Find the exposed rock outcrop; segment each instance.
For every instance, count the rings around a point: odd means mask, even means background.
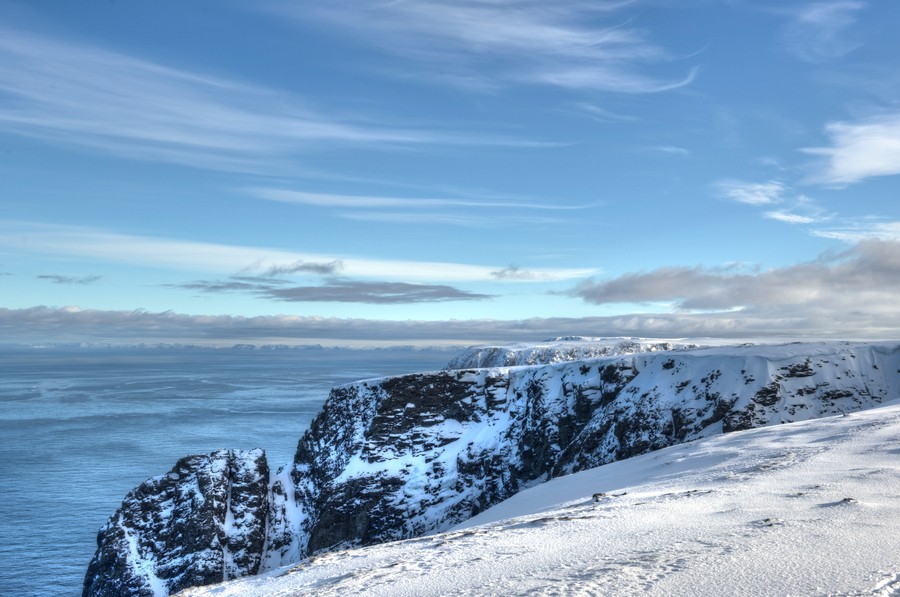
[[[147,596],[164,595],[187,587],[207,584],[258,573],[265,540],[265,524],[268,507],[269,470],[263,450],[220,450],[204,456],[191,456],[181,459],[169,473],[148,480],[127,495],[121,507],[98,533],[98,550],[88,568],[84,585],[84,594],[98,597]]]
[[[900,395],[900,345],[834,343],[660,351],[528,367],[453,370],[366,381],[336,388],[299,444],[293,463],[271,479],[267,510],[249,506],[242,510],[265,526],[265,546],[249,541],[244,545],[247,565],[233,570],[215,563],[223,543],[221,517],[202,515],[198,509],[174,510],[174,497],[157,500],[153,495],[181,495],[157,478],[133,492],[100,534],[98,553],[87,575],[85,595],[106,595],[103,586],[139,587],[128,594],[143,595],[144,585],[126,583],[126,579],[155,578],[164,583],[163,591],[255,572],[251,560],[261,561],[260,570],[292,563],[320,550],[406,538],[450,527],[529,486],[560,475],[718,433],[859,410]],[[181,523],[147,524],[160,516],[197,521],[196,535],[217,543],[182,543],[171,530]],[[216,478],[219,484],[234,483],[225,475]]]

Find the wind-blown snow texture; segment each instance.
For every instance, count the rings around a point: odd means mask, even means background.
[[[190,589],[183,596],[248,597],[348,597],[412,597],[520,595],[670,595],[772,597],[791,595],[897,596],[900,589],[900,400],[889,405],[853,414],[725,434],[677,446],[559,478],[524,491],[448,532],[370,547],[320,554],[292,567],[214,587]]]
[[[98,533],[98,550],[89,567],[85,579],[84,594],[111,597],[125,595],[146,596],[163,595],[186,587],[203,585],[257,573],[264,544],[269,474],[263,450],[219,450],[207,456],[191,456],[181,459],[168,474],[149,479],[129,494],[118,511]]]
[[[374,544],[445,530],[526,488],[555,477],[703,437],[772,424],[804,420],[868,408],[900,395],[900,346],[889,344],[818,343],[777,346],[748,346],[648,352],[536,366],[453,370],[364,381],[336,388],[299,445],[293,464],[270,479],[267,511],[249,508],[266,527],[264,548],[245,547],[263,560],[259,570],[277,568],[324,550]],[[175,585],[157,568],[171,557],[168,526],[125,518],[120,510],[100,533],[97,554],[86,579],[85,595],[105,595],[102,584],[90,584],[92,577],[140,589],[128,594],[160,594],[192,584],[214,583],[222,578],[198,545],[196,563],[188,551],[177,555],[186,570]],[[137,527],[148,538],[135,556],[127,540]],[[147,497],[142,508],[150,513],[166,509]],[[234,575],[255,573],[250,566],[233,569]]]

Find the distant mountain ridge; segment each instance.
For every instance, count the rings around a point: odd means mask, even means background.
[[[365,352],[369,351],[388,352],[429,351],[455,353],[459,352],[459,347],[452,345],[382,345],[362,346],[310,344],[265,344],[243,343],[223,345],[180,343],[135,343],[129,344],[101,342],[67,342],[34,344],[8,343],[0,343],[0,350],[37,351],[53,350],[70,351],[148,351],[235,352],[333,352],[348,351]]]
[[[292,465],[271,476],[261,451],[227,451],[229,466],[213,465],[224,457],[192,457],[168,474],[150,480],[131,493],[98,535],[98,549],[85,578],[84,596],[163,595],[190,586],[250,574],[292,563],[322,550],[379,543],[446,529],[527,488],[551,478],[718,433],[860,410],[900,396],[900,343],[815,343],[772,346],[649,349],[642,348],[630,354],[584,358],[559,363],[450,370],[363,381],[336,388],[300,442]],[[266,502],[235,491],[234,487],[259,486],[266,477]],[[208,538],[195,552],[172,549],[187,537]],[[258,528],[265,528],[264,543],[240,539]],[[542,348],[524,354],[556,359],[561,353]],[[225,496],[226,507],[211,507],[209,496]],[[631,340],[618,340],[625,350]]]
[[[474,346],[467,349],[450,361],[446,369],[458,369],[517,366],[547,364],[610,356],[621,356],[640,353],[697,348],[696,344],[683,343],[635,338],[610,338],[571,336],[564,336],[538,343]]]

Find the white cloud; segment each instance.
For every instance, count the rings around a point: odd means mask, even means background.
[[[780,203],[785,189],[784,184],[774,180],[762,183],[740,181],[736,180],[723,180],[714,184],[720,195],[728,199],[742,203],[753,205],[767,205]]]
[[[564,0],[550,3],[527,0],[406,0],[397,2],[365,2],[345,6],[335,3],[320,3],[313,6],[281,3],[275,12],[301,22],[313,19],[324,20],[353,32],[357,39],[367,39],[380,50],[385,50],[422,64],[421,76],[444,83],[462,82],[462,88],[493,88],[500,84],[543,84],[571,88],[633,93],[651,93],[689,85],[697,72],[693,69],[674,77],[647,73],[648,68],[674,61],[667,52],[649,40],[647,34],[626,22],[597,23],[633,2],[584,2],[577,0]],[[409,68],[404,66],[403,75],[408,76]]]
[[[811,224],[819,221],[814,217],[797,214],[784,210],[775,210],[773,211],[768,211],[763,214],[765,218],[792,224]]]
[[[855,22],[854,14],[868,6],[865,2],[850,0],[837,0],[839,1],[815,2],[791,11],[792,21],[786,32],[788,47],[794,54],[803,60],[814,62],[838,58],[859,47],[861,43],[847,38],[846,32]]]
[[[548,212],[564,212],[589,208],[597,204],[540,203],[519,199],[500,199],[489,196],[480,199],[468,198],[401,197],[316,193],[270,188],[253,188],[246,191],[253,196],[270,201],[332,209],[336,217],[351,220],[416,225],[431,224],[480,228],[491,228],[533,224],[565,224],[563,219],[542,215]]]
[[[814,182],[836,185],[845,185],[859,182],[871,177],[900,174],[900,112],[893,112],[874,116],[854,122],[834,122],[827,124],[825,130],[832,142],[830,147],[810,148],[802,150],[810,154],[824,156],[825,164],[820,168],[821,172],[811,177]]]
[[[876,217],[853,218],[840,216],[835,212],[830,212],[819,205],[815,199],[803,194],[796,194],[792,188],[778,181],[759,183],[725,180],[713,184],[721,196],[740,202],[761,207],[780,205],[778,209],[769,209],[762,212],[764,218],[788,224],[807,227],[804,229],[814,236],[852,243],[868,240],[900,240],[900,223]],[[822,227],[830,223],[830,227]]]
[[[809,197],[804,195],[800,195],[793,198],[793,206],[789,209],[782,209],[766,211],[763,215],[767,218],[791,224],[804,225],[822,223],[830,220],[834,218],[834,214],[828,214],[824,209],[817,205],[816,201]]]
[[[631,115],[618,113],[591,103],[580,102],[573,104],[573,108],[590,116],[595,121],[604,123],[617,122],[634,122],[640,119]]]
[[[246,189],[251,195],[268,200],[294,204],[329,207],[371,209],[384,208],[403,208],[422,209],[451,207],[480,208],[498,208],[524,210],[543,210],[560,211],[584,209],[592,205],[546,204],[522,201],[501,201],[491,198],[482,200],[470,199],[459,199],[394,197],[316,193],[270,188]]]
[[[508,280],[506,279],[517,280],[533,280],[539,277],[533,272],[519,267],[515,265],[511,265],[507,267],[491,273],[497,279]]]
[[[376,259],[294,252],[281,249],[195,242],[174,239],[127,235],[89,228],[4,221],[0,221],[0,245],[37,253],[79,256],[111,263],[124,263],[137,266],[170,268],[176,270],[210,273],[230,274],[240,267],[243,274],[258,272],[263,274],[274,269],[295,267],[297,263],[341,263],[340,274],[345,277],[399,281],[496,281],[494,273],[503,267],[443,262],[434,262]],[[593,275],[596,269],[558,269],[534,270],[544,280],[567,280]]]
[[[835,218],[835,214],[831,214],[817,204],[815,200],[808,196],[795,193],[792,188],[776,180],[760,183],[729,180],[723,180],[713,184],[719,195],[728,199],[742,203],[761,207],[779,205],[784,205],[776,209],[769,209],[762,212],[764,218],[794,225],[805,225],[820,224]]]
[[[474,319],[470,320],[398,321],[292,316],[264,316],[192,315],[169,312],[159,313],[143,311],[104,311],[70,307],[56,308],[41,306],[24,309],[0,308],[0,327],[5,342],[45,343],[52,342],[95,342],[134,343],[173,342],[224,345],[246,342],[300,344],[374,345],[403,343],[418,344],[468,344],[536,341],[564,335],[657,337],[664,338],[714,337],[741,339],[756,338],[825,338],[850,339],[875,338],[896,339],[900,333],[900,313],[894,308],[879,311],[798,309],[791,311],[739,311],[705,314],[674,313],[628,314],[615,316],[574,318],[558,317],[511,320]]]
[[[666,267],[647,272],[627,274],[608,280],[582,282],[570,291],[572,295],[594,304],[660,302],[673,303],[681,310],[728,310],[739,309],[755,315],[795,316],[803,312],[824,316],[844,317],[850,311],[871,314],[895,313],[900,284],[900,241],[870,241],[859,244],[837,255],[827,254],[814,261],[749,274],[698,267]]]
[[[617,66],[605,69],[594,66],[574,69],[550,69],[521,78],[525,82],[536,82],[574,89],[580,89],[638,94],[643,93],[656,93],[673,90],[688,85],[694,81],[700,69],[692,68],[682,79],[667,81],[656,81],[639,74],[628,72]]]
[[[355,211],[339,211],[334,214],[338,217],[349,220],[383,223],[416,225],[431,224],[443,226],[452,226],[490,229],[529,225],[563,225],[572,224],[571,220],[553,217],[515,213],[499,215],[493,214],[489,215],[470,212],[433,212],[367,211],[357,210]]]
[[[812,234],[819,237],[840,240],[845,242],[854,243],[873,239],[877,240],[900,241],[900,221],[893,221],[887,222],[874,219],[863,219],[846,223],[842,226],[830,228],[814,230]]]
[[[382,125],[367,115],[328,114],[289,94],[230,80],[166,66],[97,47],[55,40],[0,27],[0,129],[56,143],[76,145],[131,158],[167,162],[217,170],[284,173],[297,153],[337,146],[395,147],[426,144],[540,146],[541,142],[506,137]]]
[[[655,146],[650,148],[651,150],[666,154],[687,157],[691,155],[691,151],[686,148],[678,146]]]

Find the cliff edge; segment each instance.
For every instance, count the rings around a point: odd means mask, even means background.
[[[271,477],[262,451],[225,451],[183,459],[170,474],[152,479],[134,490],[98,534],[98,549],[86,575],[84,596],[165,595],[188,586],[207,584],[291,564],[317,552],[356,545],[370,545],[447,529],[526,488],[548,479],[677,444],[725,432],[861,410],[900,396],[900,343],[809,343],[788,345],[663,349],[529,366],[456,369],[359,382],[335,388],[301,441],[292,463]]]

